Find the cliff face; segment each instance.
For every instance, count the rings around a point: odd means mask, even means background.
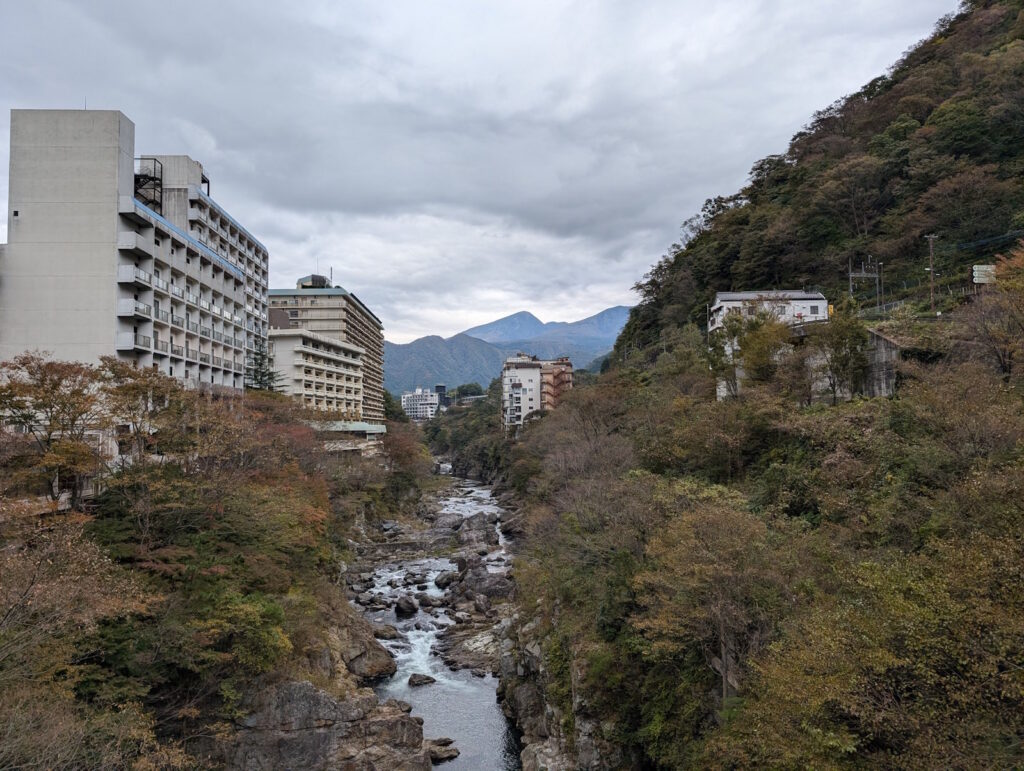
[[[350,607],[338,590],[321,597],[318,616],[325,623],[321,633],[308,640],[302,651],[304,661],[299,678],[280,682],[258,682],[250,691],[242,706],[246,716],[236,722],[236,732],[220,751],[228,767],[250,771],[277,769],[367,769],[388,768],[400,771],[420,771],[431,768],[429,749],[424,747],[422,727],[408,712],[407,706],[391,700],[382,703],[365,684],[395,672],[395,662],[374,637],[370,625]]]
[[[254,711],[240,722],[237,735],[228,754],[230,767],[247,771],[269,771],[273,769],[345,769],[353,771],[386,768],[398,771],[426,771],[432,767],[428,751],[424,746],[421,726],[393,700],[381,704],[373,693],[368,690],[347,698],[339,698],[307,681],[296,681],[273,686],[259,693],[253,703]]]
[[[524,771],[542,771],[546,769],[576,769],[590,771],[608,771],[635,765],[623,749],[607,738],[614,731],[614,725],[608,721],[602,722],[583,696],[583,659],[577,656],[570,666],[570,692],[565,700],[555,700],[550,697],[552,682],[543,648],[539,622],[535,619],[523,624],[518,616],[505,626],[501,645],[499,697],[506,715],[515,722],[523,734],[522,740],[524,747],[521,757]]]

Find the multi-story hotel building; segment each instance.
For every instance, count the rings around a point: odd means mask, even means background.
[[[298,280],[295,289],[271,289],[269,295],[271,308],[287,312],[289,328],[303,329],[346,342],[363,350],[362,363],[362,383],[363,389],[362,420],[371,423],[382,423],[384,419],[383,374],[383,356],[384,340],[382,322],[355,295],[338,286],[331,286],[326,276],[310,275]]]
[[[565,394],[573,385],[573,368],[570,360],[566,357],[550,360],[540,360],[534,356],[520,353],[506,359],[502,373],[502,420],[506,429],[521,426],[532,413],[556,408]]]
[[[411,420],[418,421],[432,419],[436,415],[441,403],[441,394],[436,391],[431,392],[421,388],[416,388],[415,391],[403,393],[401,397],[402,409]]]
[[[283,329],[271,328],[269,332],[269,351],[274,369],[281,377],[276,386],[281,392],[294,396],[311,409],[337,413],[338,420],[361,421],[363,401],[362,368],[363,349],[335,338],[302,329]]]
[[[133,361],[195,384],[243,388],[247,354],[266,340],[268,250],[210,196],[210,184],[201,164],[186,156],[135,156],[134,124],[119,111],[55,110],[12,110],[11,119],[8,243],[0,248],[0,360],[34,348],[50,352],[55,358],[94,362],[106,354]]]

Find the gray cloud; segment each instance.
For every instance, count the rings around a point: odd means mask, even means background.
[[[633,302],[630,288],[678,235],[678,227],[707,197],[737,189],[755,159],[780,150],[813,112],[879,74],[957,4],[954,0],[789,0],[540,1],[495,2],[256,2],[37,2],[0,4],[0,25],[13,32],[0,52],[0,107],[91,107],[120,109],[135,121],[139,152],[187,153],[205,164],[215,196],[272,249],[271,283],[286,286],[318,265],[364,299],[385,321],[389,338],[400,342],[428,333],[448,334],[517,310],[529,309],[546,320],[579,318],[613,304]],[[0,166],[6,168],[8,125],[0,125]]]

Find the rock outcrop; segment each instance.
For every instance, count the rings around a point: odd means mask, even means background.
[[[521,759],[524,771],[543,771],[547,769],[576,769],[580,771],[603,771],[634,766],[618,746],[603,738],[611,732],[612,726],[602,725],[582,697],[585,673],[576,665],[571,671],[573,700],[571,705],[552,704],[547,700],[546,690],[548,675],[540,642],[539,624],[536,620],[522,625],[518,618],[514,617],[501,626],[499,674],[500,678],[499,694],[503,710],[518,726],[523,733]],[[571,721],[566,719],[565,709],[572,709]],[[565,725],[571,725],[572,736],[565,734]]]
[[[346,673],[352,673],[362,684],[391,675],[396,671],[396,665],[390,653],[376,639],[374,627],[351,608],[340,591],[333,587],[324,593],[320,600],[321,617],[326,621],[322,637],[307,644],[305,654],[313,672],[328,678],[331,683],[340,686],[346,679]]]
[[[267,771],[283,769],[344,769],[348,771],[367,771],[384,768],[400,771],[428,771],[431,767],[430,748],[424,745],[421,726],[394,701],[380,703],[372,691],[366,690],[360,695],[340,699],[306,681],[293,681],[265,688],[248,706],[252,711],[240,721],[228,759],[230,767],[247,771]]]

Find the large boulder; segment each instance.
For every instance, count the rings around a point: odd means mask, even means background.
[[[513,590],[513,583],[506,575],[498,573],[490,573],[484,565],[478,563],[467,570],[462,582],[464,588],[477,594],[482,594],[492,599],[509,597]]]
[[[410,595],[404,595],[397,600],[395,607],[395,612],[398,617],[408,617],[414,615],[418,610],[418,606],[415,600]]]
[[[443,571],[437,575],[434,580],[434,584],[441,589],[445,589],[453,583],[458,577],[457,573],[450,571]]]

